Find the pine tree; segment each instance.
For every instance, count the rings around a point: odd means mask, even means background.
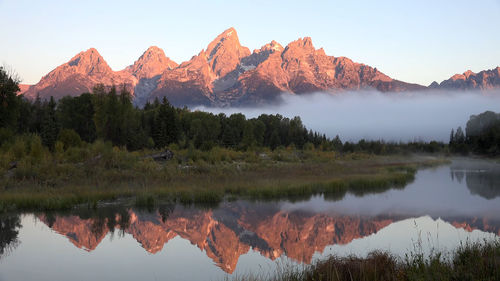
[[[343,146],[343,144],[341,140],[340,139],[339,135],[336,135],[336,136],[332,142],[333,148],[336,151],[341,151]]]
[[[244,127],[242,140],[241,144],[242,148],[247,149],[255,145],[257,143],[256,142],[254,134],[254,129],[251,123],[250,122],[246,122]]]
[[[278,131],[276,130],[274,130],[271,135],[270,138],[270,146],[272,150],[276,149],[277,147],[281,145],[281,143]]]
[[[457,144],[461,144],[465,143],[465,136],[463,131],[461,127],[462,126],[459,126],[455,134],[454,140]]]
[[[175,108],[171,106],[171,105],[166,98],[164,98],[161,105],[159,106],[157,115],[154,117],[152,132],[153,130],[153,138],[156,147],[160,148],[165,147],[172,143],[177,143],[179,139],[180,133],[180,124],[177,112]]]
[[[41,126],[41,134],[42,144],[46,146],[50,149],[53,149],[59,133],[59,128],[56,117],[56,103],[53,97],[51,96],[50,100],[46,106],[45,105],[44,115]]]
[[[0,127],[16,129],[17,125],[17,121],[19,113],[20,99],[17,95],[17,93],[19,90],[18,84],[18,80],[7,73],[3,67],[0,67]]]

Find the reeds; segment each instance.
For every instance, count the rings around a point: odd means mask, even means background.
[[[464,243],[451,253],[435,252],[429,256],[425,256],[420,252],[407,253],[406,258],[402,259],[387,252],[377,251],[369,253],[366,257],[349,256],[345,257],[332,256],[308,266],[290,266],[276,269],[276,272],[263,276],[258,273],[226,278],[226,280],[251,281],[255,280],[266,281],[286,281],[290,280],[299,281],[343,281],[347,280],[374,281],[384,281],[399,280],[403,281],[424,280],[456,281],[461,280],[500,280],[500,239],[486,241],[470,242]]]

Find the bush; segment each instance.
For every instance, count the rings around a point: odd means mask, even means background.
[[[44,155],[45,151],[43,144],[42,146],[42,141],[40,137],[38,135],[34,135],[31,139],[30,151],[30,155],[34,163],[40,163],[40,162]]]
[[[14,134],[13,133],[10,129],[6,128],[0,128],[0,146],[4,143],[8,141],[12,138]]]
[[[70,147],[78,147],[80,146],[82,142],[80,136],[74,130],[70,129],[62,129],[59,134],[58,139],[63,145],[64,150],[66,150]]]
[[[16,160],[23,158],[27,153],[26,144],[23,139],[24,138],[18,137],[17,137],[14,142],[14,143],[11,148],[11,151],[14,156]]]

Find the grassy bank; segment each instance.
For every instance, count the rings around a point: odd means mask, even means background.
[[[270,277],[249,274],[245,276],[235,277],[229,280],[247,281],[262,280],[277,281],[338,281],[351,280],[374,281],[387,281],[396,280],[400,281],[423,280],[438,280],[442,281],[463,280],[500,280],[500,240],[466,243],[450,253],[436,252],[426,257],[420,253],[412,253],[402,259],[386,252],[372,252],[363,258],[354,256],[344,257],[333,256],[309,266],[281,268]]]
[[[0,162],[0,210],[25,209],[47,210],[66,209],[78,204],[86,204],[95,207],[99,201],[127,197],[140,206],[153,206],[160,200],[169,200],[186,204],[195,203],[217,203],[225,199],[243,198],[254,199],[277,199],[281,198],[304,199],[314,194],[323,193],[328,198],[335,199],[342,198],[347,191],[359,194],[384,191],[389,188],[401,187],[413,180],[416,169],[420,166],[435,165],[444,161],[435,157],[385,156],[376,156],[358,153],[340,154],[318,150],[297,150],[292,147],[273,150],[259,149],[240,151],[215,147],[208,151],[170,147],[175,157],[169,161],[157,162],[146,156],[159,152],[146,150],[135,152],[113,146],[109,143],[97,142],[67,149],[60,148],[51,153],[35,140],[17,143],[7,151],[2,151]],[[10,169],[13,161],[17,162],[16,168]]]

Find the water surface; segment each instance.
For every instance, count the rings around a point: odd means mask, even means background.
[[[417,250],[428,251],[432,248],[449,252],[462,242],[493,238],[500,236],[500,165],[478,160],[473,161],[456,161],[451,165],[417,171],[416,180],[402,189],[391,189],[381,193],[360,195],[348,194],[336,200],[316,196],[300,202],[256,202],[242,201],[226,202],[211,208],[165,204],[154,210],[139,209],[113,204],[94,210],[79,209],[64,213],[32,213],[3,215],[0,220],[0,280],[221,280],[228,275],[240,275],[250,272],[270,273],[278,266],[305,265],[332,254],[341,255],[363,255],[375,249],[388,250],[398,255]]]

